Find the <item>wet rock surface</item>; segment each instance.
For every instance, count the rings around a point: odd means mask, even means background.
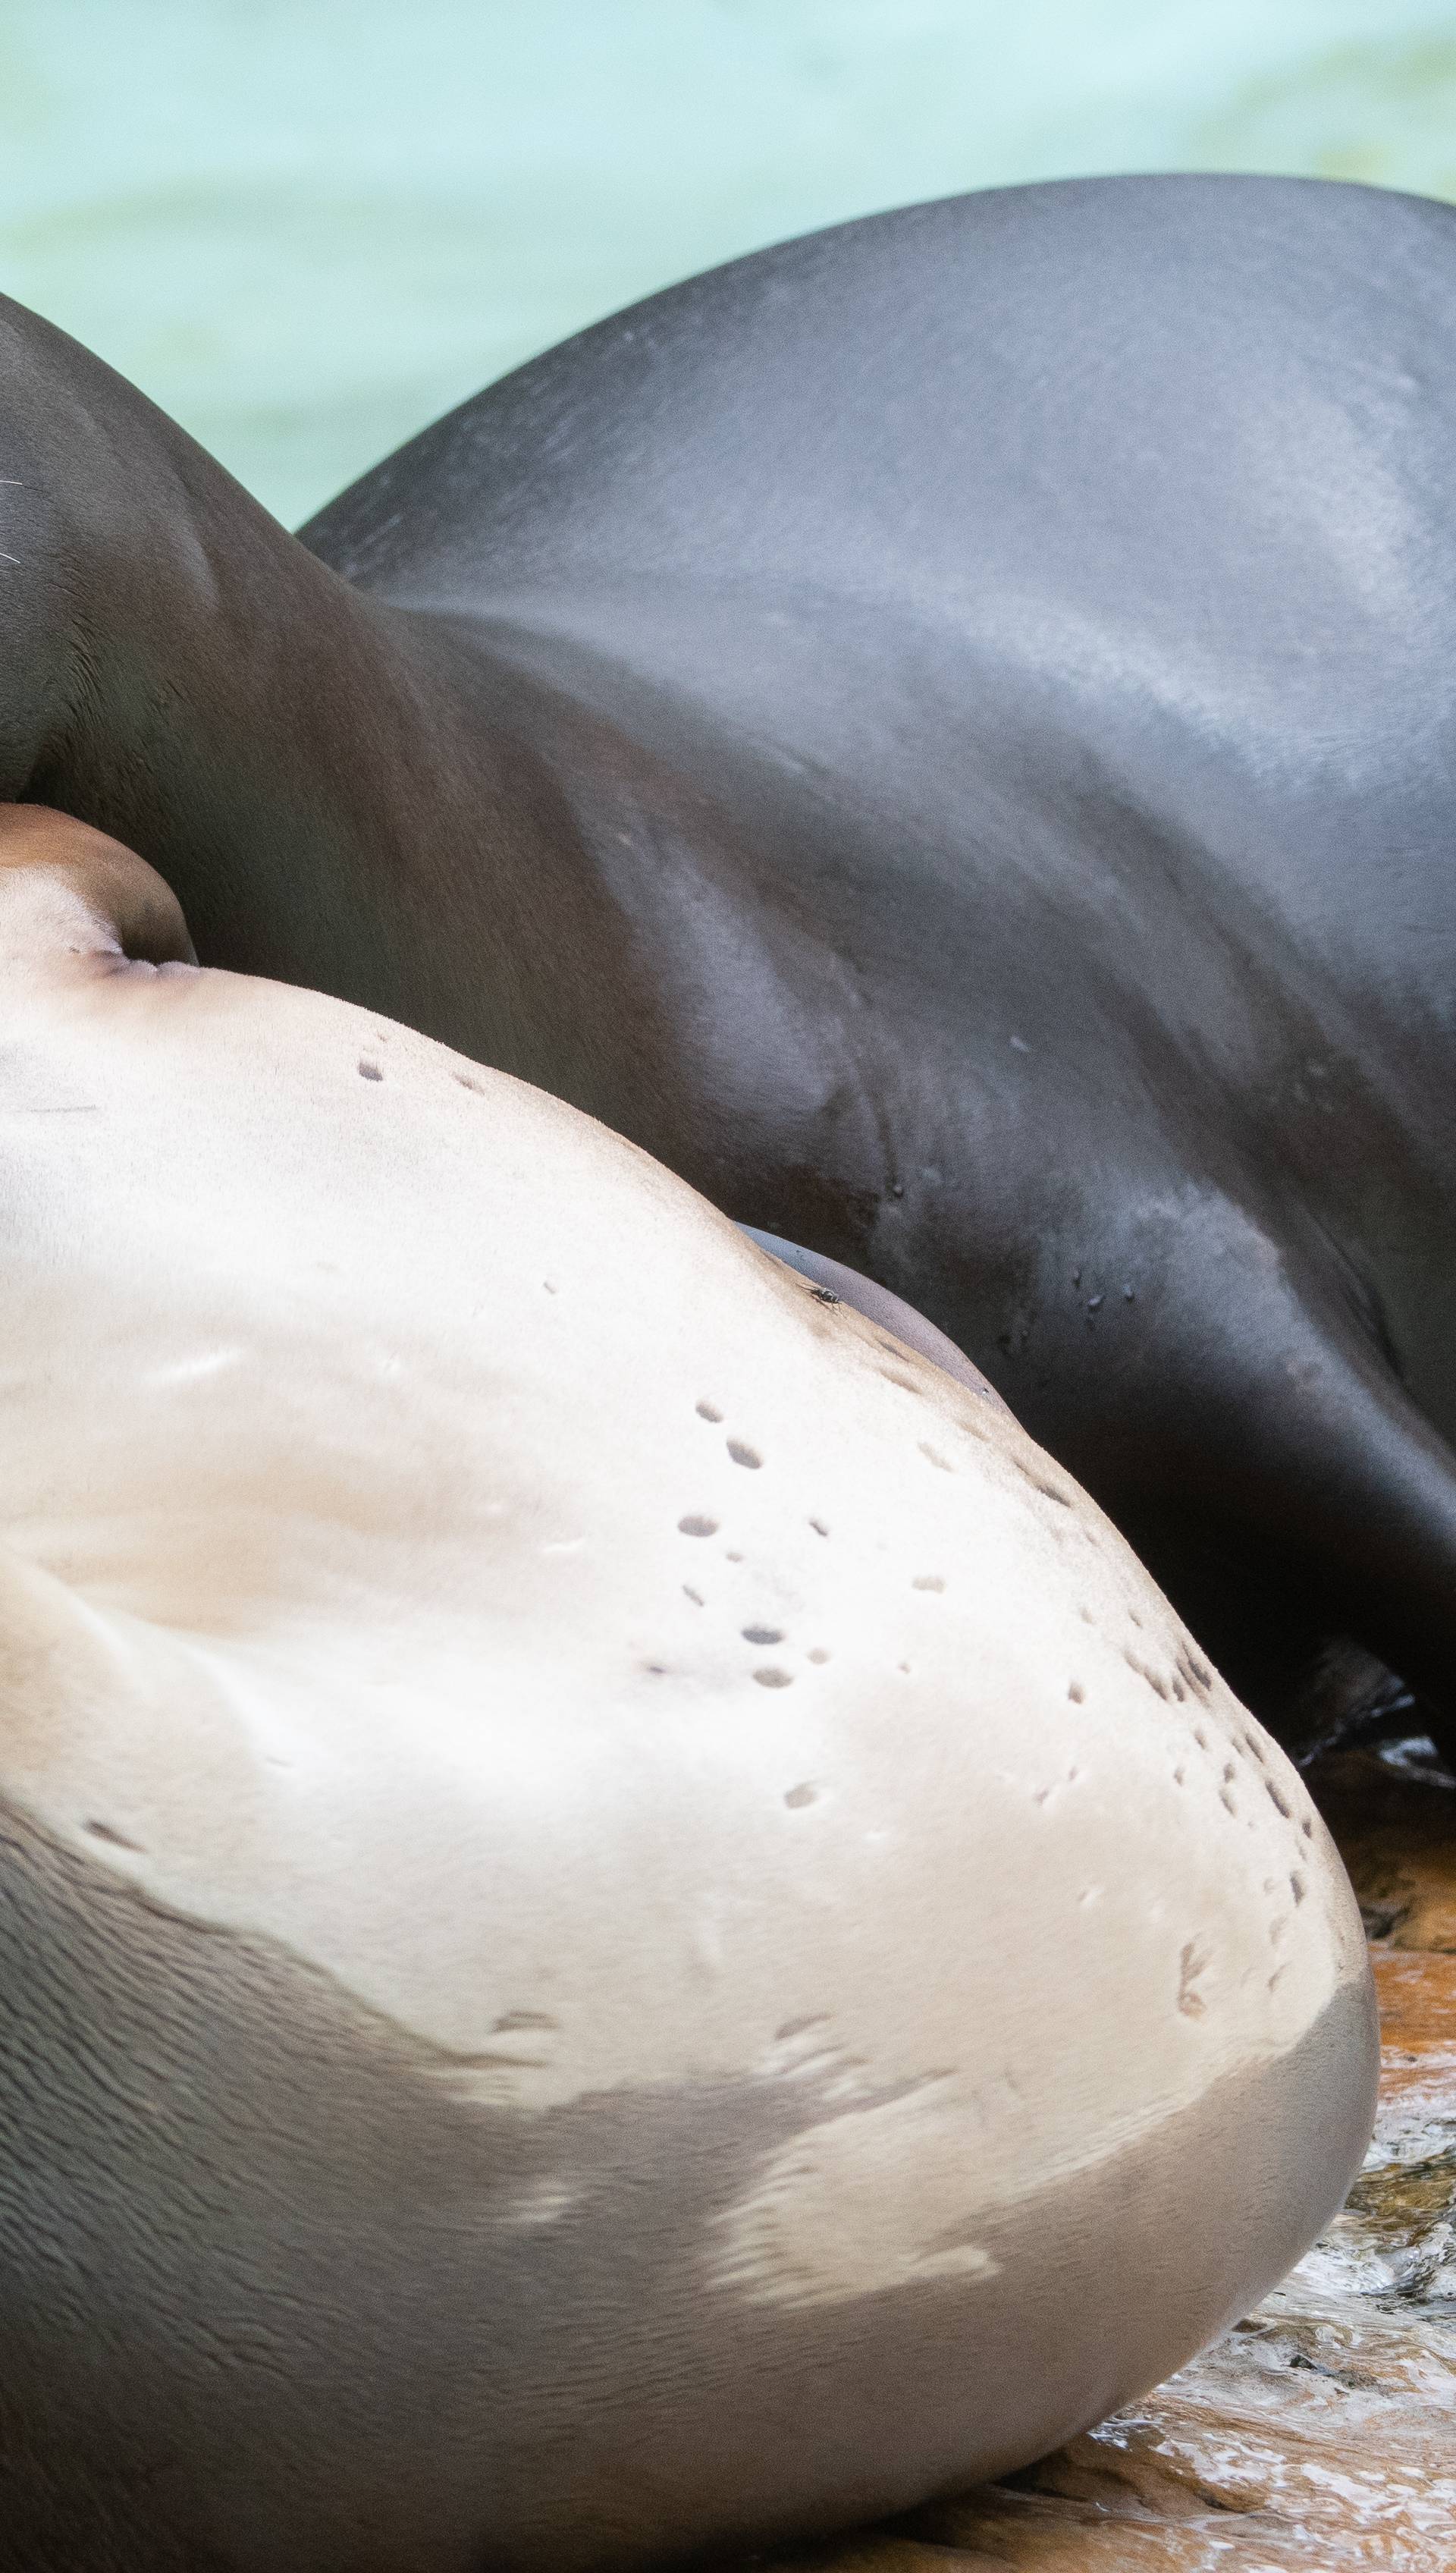
[[[1428,1742],[1415,1738],[1331,1755],[1309,1778],[1342,1849],[1365,1916],[1382,2010],[1382,2083],[1377,2129],[1364,2169],[1339,2216],[1283,2284],[1214,2346],[1144,2399],[1021,2474],[830,2547],[777,2562],[824,2573],[1449,2573],[1456,2560],[1456,1782]]]

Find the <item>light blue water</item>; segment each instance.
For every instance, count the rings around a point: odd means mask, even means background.
[[[413,429],[536,349],[657,285],[789,233],[917,197],[1022,179],[1126,168],[1281,168],[1456,194],[1456,7],[1423,0],[0,0],[0,287],[56,319],[144,386],[286,518],[295,520]]]

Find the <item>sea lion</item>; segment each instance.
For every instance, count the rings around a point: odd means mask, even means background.
[[[0,1328],[7,1408],[0,1452],[0,2527],[25,2573],[440,2573],[603,2566],[826,2529],[1026,2461],[1174,2366],[1277,2276],[1342,2197],[1368,2135],[1375,2055],[1368,1967],[1350,1887],[1298,1776],[1215,1677],[1113,1528],[1008,1414],[758,1251],[689,1188],[580,1113],[351,1005],[191,966],[182,914],[142,862],[54,816],[0,816]]]
[[[1456,1666],[1456,739],[1447,677],[1456,643],[1456,214],[1379,190],[1249,178],[1141,179],[1016,189],[875,218],[767,252],[667,292],[537,360],[424,433],[290,540],[142,398],[43,325],[9,307],[0,445],[0,787],[116,829],[177,888],[204,958],[340,992],[556,1092],[629,1135],[736,1217],[871,1273],[947,1332],[1126,1530],[1235,1681],[1282,1721],[1327,1637],[1348,1635],[1449,1709]]]

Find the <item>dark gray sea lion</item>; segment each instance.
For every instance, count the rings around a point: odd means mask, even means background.
[[[203,956],[363,999],[593,1111],[740,1217],[866,1271],[925,1309],[1115,1515],[1242,1689],[1277,1718],[1324,1640],[1348,1634],[1450,1710],[1456,1661],[1456,214],[1377,191],[1269,180],[1134,179],[1012,191],[881,217],[766,253],[658,297],[527,366],[382,464],[292,541],[133,392],[38,322],[8,311],[0,463],[0,786],[116,829],[178,889]]]
[[[763,1256],[678,1179],[562,1104],[337,999],[193,966],[178,906],[137,858],[55,814],[0,812],[0,2561],[12,2573],[566,2573],[829,2529],[1023,2463],[1168,2371],[1274,2281],[1342,2198],[1368,2138],[1376,2055],[1370,1971],[1352,1891],[1301,1780],[1218,1680],[1113,1528],[1008,1413]]]

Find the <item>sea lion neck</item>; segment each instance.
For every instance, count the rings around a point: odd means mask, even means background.
[[[495,705],[476,641],[463,686],[465,643],[443,623],[362,596],[314,556],[181,429],[108,368],[37,317],[0,298],[0,797],[53,806],[118,838],[153,864],[184,906],[202,961],[317,986],[405,1020],[514,1069],[528,1069],[521,997],[538,976],[562,974],[561,942],[544,927],[560,910],[575,852],[543,775],[519,681],[502,672]],[[453,911],[458,935],[444,942],[420,932],[436,901]]]

